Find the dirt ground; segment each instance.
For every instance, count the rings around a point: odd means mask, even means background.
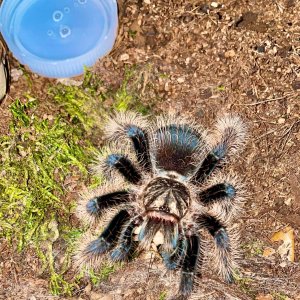
[[[196,0],[123,0],[118,2],[120,7],[120,27],[117,41],[111,54],[96,64],[94,70],[107,84],[116,85],[121,83],[124,67],[137,65],[141,75],[140,89],[144,102],[153,101],[155,113],[170,111],[193,117],[203,125],[210,126],[219,115],[225,112],[236,112],[247,121],[250,134],[247,146],[241,157],[235,161],[233,167],[247,184],[249,195],[244,214],[237,221],[241,228],[241,280],[230,286],[223,283],[209,268],[205,269],[194,299],[266,299],[300,299],[300,247],[299,239],[300,217],[300,107],[300,22],[299,18],[300,0],[224,0],[216,2],[207,2]],[[140,258],[115,273],[98,287],[82,287],[74,299],[125,299],[164,299],[161,292],[173,289],[176,275],[165,271],[158,259],[144,259]],[[37,270],[30,266],[39,264],[10,254],[5,266],[11,270],[0,278],[5,281],[0,290],[0,299],[55,299],[47,293],[47,282],[39,277]],[[295,262],[288,262],[278,254],[279,243],[271,242],[272,234],[289,226],[295,231]],[[10,97],[1,107],[0,133],[6,133]],[[34,81],[36,95],[48,103],[43,88],[46,79],[38,77]],[[17,80],[12,87],[12,98],[24,92],[22,82]],[[264,251],[269,247],[276,252],[268,258]],[[1,251],[3,256],[10,251],[2,246]]]

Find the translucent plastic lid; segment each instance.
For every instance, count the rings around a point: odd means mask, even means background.
[[[116,0],[4,0],[0,10],[0,29],[10,49],[15,57],[23,64],[28,65],[31,70],[41,75],[49,77],[70,77],[82,74],[84,70],[84,66],[91,66],[95,63],[97,59],[108,53],[112,48],[116,37],[118,24],[117,5]]]

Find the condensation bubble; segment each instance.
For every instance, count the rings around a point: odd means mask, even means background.
[[[87,2],[87,0],[78,0],[78,3],[81,4],[86,4]]]
[[[64,38],[68,37],[71,33],[71,29],[67,26],[61,26],[60,29],[60,35],[63,39]]]
[[[48,36],[53,36],[53,31],[52,30],[48,30],[47,33]]]
[[[70,8],[69,7],[65,7],[64,10],[65,13],[69,13],[70,12]]]
[[[58,10],[59,11],[54,11],[53,15],[52,16],[54,21],[57,22],[61,21],[63,17],[63,13],[62,12]]]

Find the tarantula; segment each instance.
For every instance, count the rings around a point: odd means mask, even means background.
[[[158,117],[155,121],[149,123],[145,117],[132,113],[118,113],[107,125],[107,136],[114,146],[100,160],[97,168],[108,177],[108,183],[102,186],[84,201],[89,200],[78,207],[78,212],[97,221],[107,209],[115,208],[105,228],[98,238],[83,244],[78,260],[91,265],[96,264],[103,254],[107,253],[113,261],[129,260],[136,251],[149,248],[154,238],[158,233],[163,236],[163,242],[158,246],[158,250],[166,267],[171,270],[178,269],[182,272],[176,299],[187,299],[192,292],[195,278],[202,274],[200,270],[206,250],[202,235],[205,228],[213,238],[215,243],[215,257],[220,274],[228,283],[233,281],[234,256],[235,252],[235,235],[230,229],[232,217],[239,211],[243,198],[243,187],[232,173],[223,174],[221,170],[228,157],[233,157],[244,143],[246,132],[245,126],[239,117],[226,115],[219,119],[213,131],[208,133],[191,120],[173,116]],[[115,181],[119,175],[123,181]]]

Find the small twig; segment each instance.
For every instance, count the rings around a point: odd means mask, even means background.
[[[281,147],[281,152],[283,151],[289,139],[293,129],[299,122],[300,124],[300,120],[298,120],[294,122],[287,130],[283,135],[282,138],[284,138],[284,140]]]
[[[150,268],[151,270],[154,259],[153,254],[151,251],[151,255],[148,267],[147,273],[147,277],[146,281],[148,281],[150,273]],[[152,258],[153,256],[153,260]]]
[[[241,106],[254,106],[262,104],[271,102],[285,99],[286,97],[287,99],[287,96],[283,96],[281,97],[274,98],[270,99],[267,99],[263,101],[259,101],[254,103],[238,104],[236,105]]]
[[[277,129],[273,129],[275,130],[270,130],[267,132],[261,135],[254,140],[255,141],[259,140],[264,137],[277,131]]]
[[[148,71],[145,71],[143,75],[145,75],[142,77],[144,77],[142,89],[141,94],[143,96],[145,92],[146,87],[148,82],[149,75]]]

